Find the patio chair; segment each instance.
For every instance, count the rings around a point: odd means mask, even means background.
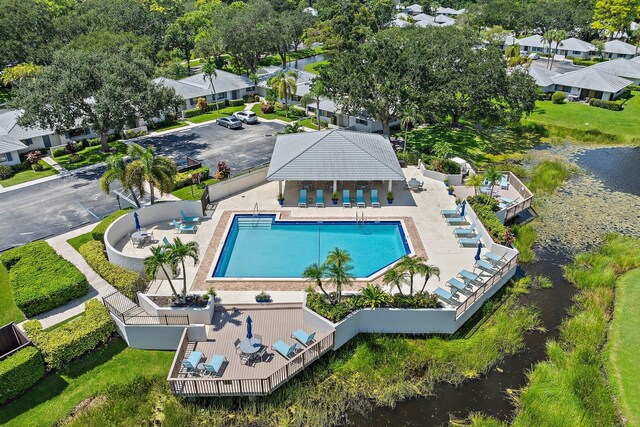
[[[479,235],[474,236],[476,237],[470,238],[459,238],[459,242],[461,247],[468,246],[474,246],[480,243],[481,236]]]
[[[447,217],[445,218],[448,224],[451,225],[461,225],[465,223],[466,223],[466,219],[463,217],[458,217],[460,216],[456,217]]]
[[[494,273],[496,270],[496,266],[485,260],[478,260],[477,262],[476,260],[475,268],[477,268],[485,272],[490,273]]]
[[[457,295],[455,291],[451,293],[439,287],[434,290],[434,294],[443,301],[454,305],[458,303],[457,299]]]
[[[476,225],[477,224],[473,223],[467,228],[456,228],[452,231],[456,236],[457,237],[468,237],[476,234],[475,231]]]
[[[298,207],[302,207],[306,208],[307,206],[307,200],[306,196],[307,194],[307,190],[303,189],[299,191],[301,192],[300,193]]]
[[[241,342],[241,340],[240,339],[236,339],[234,343],[234,347],[236,351],[236,354],[240,354],[239,346]]]
[[[454,288],[459,291],[465,291],[467,287],[467,284],[460,281],[454,278],[453,278],[446,282],[448,283],[446,284],[453,288]]]
[[[261,335],[255,334],[253,334],[253,338],[259,341],[260,342],[262,342],[263,339]]]
[[[378,197],[378,191],[374,189],[372,189],[371,192],[371,203],[372,207],[380,207],[380,205]]]
[[[347,189],[345,190],[343,190],[343,207],[347,207],[351,208],[352,206],[350,201],[350,197],[349,190]]]
[[[300,345],[296,343],[290,346],[281,340],[280,340],[272,345],[272,349],[276,351],[280,354],[287,359],[291,358],[296,352],[300,347]]]
[[[163,238],[163,244],[166,246],[170,246],[171,244],[167,238],[166,236],[164,237]]]
[[[242,353],[240,353],[239,356],[242,364],[248,365],[251,360],[252,360],[253,356],[253,355]]]
[[[462,278],[465,282],[466,283],[468,284],[476,282],[481,282],[480,276],[465,269],[463,269],[458,273],[458,277]]]
[[[186,368],[187,372],[191,372],[192,373],[196,371],[198,365],[200,360],[202,357],[202,352],[192,351],[187,359],[182,360],[182,366]]]
[[[358,208],[362,207],[363,209],[365,206],[364,199],[363,190],[357,190],[356,192],[357,206]]]
[[[323,190],[321,189],[317,189],[316,192],[316,207],[322,207],[324,208]]]
[[[445,217],[452,216],[460,216],[461,206],[460,204],[456,204],[456,209],[454,210],[443,210],[441,211],[441,215]]]
[[[501,184],[500,182],[501,189],[508,190],[509,187],[508,176],[507,174],[503,174],[501,178]]]
[[[178,221],[174,219],[171,223],[174,227],[174,233],[181,233],[184,231],[189,231],[193,232],[197,231],[197,226],[195,225],[191,225],[181,224],[177,222]]]
[[[490,262],[495,265],[503,264],[505,261],[505,256],[506,254],[501,256],[493,253],[491,252],[487,252],[484,254],[484,258]]]
[[[204,365],[205,374],[214,375],[219,376],[223,363],[227,361],[225,357],[221,355],[213,355]]]
[[[183,210],[180,210],[180,214],[184,222],[199,222],[200,220],[200,218],[196,216],[191,216],[191,217],[186,215]]]
[[[315,336],[315,332],[310,333],[312,334],[307,334],[304,330],[300,329],[297,329],[299,330],[295,330],[292,334],[291,337],[297,340],[305,346],[309,346],[314,340]]]

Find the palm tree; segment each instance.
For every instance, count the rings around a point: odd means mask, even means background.
[[[208,58],[201,68],[201,70],[203,73],[203,80],[209,80],[212,89],[213,101],[215,104],[217,114],[219,111],[219,106],[217,100],[217,96],[214,84],[214,81],[217,77],[217,71],[216,67],[215,62],[212,58]]]
[[[314,263],[306,267],[302,275],[305,278],[309,281],[313,281],[324,294],[333,305],[335,303],[333,299],[325,290],[323,287],[322,281],[326,275],[326,266],[323,264]]]
[[[126,168],[124,177],[126,182],[135,187],[139,190],[141,196],[145,194],[144,181],[148,182],[150,187],[151,203],[155,202],[154,188],[158,187],[162,194],[171,192],[173,185],[173,178],[177,171],[175,164],[171,159],[161,156],[156,156],[154,147],[150,146],[145,149],[137,144],[133,143],[128,146],[128,154],[133,160]]]
[[[432,276],[436,276],[439,280],[440,278],[440,270],[438,267],[424,263],[421,267],[420,265],[419,273],[424,276],[424,283],[422,288],[420,292],[424,292],[426,285],[428,281]]]
[[[110,193],[110,187],[113,182],[119,181],[122,187],[130,192],[133,199],[137,207],[141,207],[138,199],[129,182],[127,182],[125,175],[126,167],[126,163],[121,155],[111,155],[106,160],[107,169],[103,174],[100,181],[100,186],[103,192],[105,192],[108,196]]]
[[[327,276],[334,284],[336,288],[336,298],[338,303],[341,299],[343,286],[350,285],[354,277],[352,273],[353,267],[351,263],[352,259],[350,255],[347,251],[337,248],[328,253],[325,263],[327,270]]]
[[[395,286],[398,290],[401,295],[403,295],[402,288],[402,283],[405,279],[404,274],[395,268],[393,268],[386,271],[384,275],[382,280],[384,285],[389,285],[390,287],[389,291],[391,291],[391,288]]]
[[[296,133],[304,132],[304,129],[297,123],[293,123],[285,126],[285,134],[289,134]]]
[[[482,185],[484,180],[482,176],[478,174],[475,174],[468,176],[465,181],[465,185],[474,188],[475,196],[478,196],[478,190]]]
[[[173,294],[178,300],[182,300],[176,291],[171,279],[172,275],[168,274],[165,266],[170,266],[173,272],[175,263],[170,256],[170,252],[167,247],[153,246],[150,248],[151,252],[151,256],[146,257],[143,261],[145,275],[150,278],[156,279],[159,271],[162,271],[167,279]]]
[[[199,262],[199,247],[197,242],[192,241],[184,244],[179,237],[176,237],[173,244],[169,246],[168,250],[170,259],[176,264],[180,263],[182,267],[183,277],[183,297],[186,296],[187,290],[187,283],[185,265],[185,260],[190,257],[194,262],[194,266]]]
[[[319,131],[321,129],[320,120],[320,106],[319,108],[320,101],[320,97],[325,95],[326,91],[324,86],[321,80],[314,79],[310,87],[309,91],[309,95],[315,99],[316,105],[316,112],[317,126]]]
[[[408,127],[416,124],[423,120],[423,117],[415,104],[411,104],[401,113],[401,125],[404,129],[404,143],[403,152],[406,152],[407,141],[408,135]]]
[[[568,33],[564,30],[556,30],[554,31],[553,32],[553,40],[556,44],[556,48],[554,50],[552,54],[551,61],[550,69],[552,69],[555,56],[555,54],[559,46],[564,39],[568,38]]]
[[[502,174],[493,167],[491,167],[485,172],[484,177],[484,179],[490,183],[490,189],[491,187],[490,195],[494,194],[493,193],[494,186],[501,180]],[[492,197],[488,197],[487,200],[488,204]]]
[[[416,274],[420,274],[422,270],[426,264],[424,258],[420,257],[412,257],[405,255],[401,259],[396,266],[399,270],[409,277],[410,291],[410,296],[414,295],[413,294],[413,287],[414,277]]]
[[[297,89],[297,72],[293,70],[286,72],[282,71],[268,81],[271,88],[275,93],[278,98],[284,100],[285,110],[285,115],[288,119],[288,100],[290,96],[292,97],[296,95]]]
[[[547,55],[551,55],[551,47],[552,43],[555,38],[555,30],[548,30],[542,35],[543,47],[545,42],[546,44],[547,42],[549,49],[547,53],[549,54]],[[550,56],[547,56],[547,68],[549,68],[550,60]]]

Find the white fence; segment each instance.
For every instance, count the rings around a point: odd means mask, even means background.
[[[112,315],[117,331],[130,347],[141,349],[158,350],[170,350],[175,351],[178,347],[185,328],[189,331],[190,336],[197,337],[201,340],[206,340],[207,335],[206,324],[196,325],[131,325],[125,324],[119,319]]]
[[[266,182],[268,166],[263,167],[257,168],[238,176],[213,184],[208,187],[209,193],[209,197],[210,203],[233,195],[262,184]]]
[[[453,186],[457,186],[462,185],[463,179],[462,174],[446,174],[431,170],[426,169],[424,165],[420,159],[418,162],[418,166],[423,176],[439,181],[444,182],[445,178],[449,183],[449,185]]]
[[[153,316],[171,316],[180,315],[187,316],[190,324],[211,324],[213,317],[215,305],[212,298],[209,300],[207,306],[202,308],[190,307],[161,307],[157,305],[152,301],[151,297],[167,296],[165,295],[158,295],[138,293],[138,300],[141,307],[148,313]]]

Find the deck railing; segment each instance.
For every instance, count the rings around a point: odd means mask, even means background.
[[[329,350],[333,348],[334,340],[334,332],[320,339],[290,359],[286,365],[264,378],[227,378],[223,377],[217,378],[198,377],[180,378],[181,362],[184,358],[190,343],[188,339],[188,332],[185,328],[169,374],[168,379],[173,394],[180,396],[265,396],[271,394],[279,387],[312,363]]]
[[[497,214],[503,222],[505,222],[527,209],[531,207],[533,196],[532,192],[522,183],[516,175],[511,172],[505,172],[508,176],[509,185],[517,191],[520,195],[521,200],[518,202],[501,210]]]
[[[116,291],[102,298],[105,306],[112,315],[126,325],[189,325],[189,319],[188,315],[149,315],[138,305],[120,292]]]
[[[467,309],[468,309],[481,297],[486,293],[513,268],[517,265],[518,255],[516,254],[510,259],[504,262],[494,274],[486,278],[483,283],[456,308],[456,319],[463,315]]]

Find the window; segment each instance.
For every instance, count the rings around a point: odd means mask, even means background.
[[[218,93],[217,96],[218,99],[225,99],[227,94],[225,93],[227,92],[222,92],[224,93]]]
[[[572,54],[575,55],[581,55],[581,52],[579,51],[572,51]]]
[[[556,85],[556,90],[558,91],[567,92],[571,92],[571,87],[562,85]]]
[[[198,100],[196,100],[192,98],[192,99],[189,100],[190,107],[191,105],[192,107],[196,105],[197,101]]]
[[[25,144],[26,145],[28,146],[33,144],[33,142],[31,138],[29,138],[23,141]]]
[[[361,125],[368,126],[368,121],[366,120],[361,119],[357,118],[356,119],[356,123]]]
[[[9,161],[9,160],[6,154],[2,153],[0,153],[0,163],[6,162]]]

